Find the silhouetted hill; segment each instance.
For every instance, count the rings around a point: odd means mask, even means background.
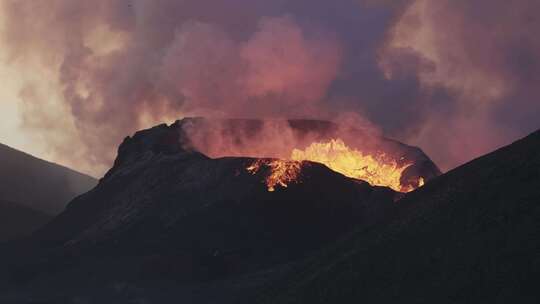
[[[19,204],[4,201],[0,201],[0,242],[2,242],[29,235],[32,232],[45,224],[53,218],[50,216]]]
[[[275,192],[269,192],[265,183],[271,169],[264,164],[255,174],[246,169],[257,161],[266,163],[274,160],[237,157],[211,159],[196,151],[186,150],[182,144],[183,132],[180,122],[170,126],[162,125],[139,132],[122,143],[113,167],[94,189],[72,201],[66,210],[27,241],[13,245],[4,256],[4,261],[10,261],[3,274],[14,286],[3,284],[4,302],[12,294],[55,302],[68,302],[72,297],[98,303],[124,303],[137,300],[164,303],[173,299],[188,303],[233,302],[288,268],[290,264],[331,243],[357,227],[365,226],[384,216],[394,205],[395,192],[387,188],[373,187],[364,182],[348,178],[316,163],[302,162],[296,182],[289,182],[287,188],[277,186]]]
[[[51,215],[55,215],[61,212],[67,204],[71,200],[76,196],[89,190],[97,184],[97,180],[93,178],[55,164],[47,162],[11,148],[0,144],[0,200],[14,202]]]
[[[0,302],[19,303],[23,299],[40,303],[176,303],[395,303],[536,303],[540,245],[540,132],[433,179],[423,187],[394,202],[400,196],[389,189],[373,187],[366,183],[348,178],[316,163],[302,162],[297,181],[269,193],[265,184],[271,169],[265,165],[254,174],[245,170],[255,162],[267,163],[274,160],[237,157],[213,159],[185,147],[182,121],[170,126],[163,125],[139,132],[122,142],[114,166],[94,189],[72,201],[64,212],[27,240],[7,244],[0,248]]]
[[[506,147],[484,156],[439,177],[400,200],[392,218],[368,229],[361,229],[352,236],[327,249],[321,254],[313,258],[260,295],[257,299],[247,302],[280,304],[291,303],[538,303],[540,292],[537,286],[540,278],[540,131]]]

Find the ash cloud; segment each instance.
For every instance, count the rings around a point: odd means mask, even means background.
[[[24,128],[33,130],[50,148],[58,161],[98,175],[108,167],[122,138],[138,129],[190,115],[259,118],[318,118],[336,120],[348,115],[361,116],[359,120],[391,137],[419,145],[446,170],[538,127],[539,101],[539,37],[533,33],[539,22],[533,12],[540,7],[533,1],[436,1],[310,0],[281,0],[181,1],[165,0],[27,1],[5,0],[0,5],[4,21],[2,41],[9,58],[8,63],[31,77],[21,94]]]
[[[339,42],[330,35],[318,33],[311,37],[289,16],[261,18],[252,36],[246,41],[236,42],[220,28],[214,25],[194,21],[185,23],[178,29],[170,46],[165,52],[159,72],[158,84],[164,87],[162,91],[183,101],[182,110],[189,112],[196,111],[218,115],[259,117],[279,115],[305,115],[314,110],[309,108],[323,100],[332,81],[336,78],[341,59]]]
[[[417,133],[411,135],[410,139],[425,148],[445,168],[450,168],[512,141],[540,127],[537,117],[540,113],[540,88],[537,84],[540,76],[540,37],[534,33],[540,26],[540,19],[536,13],[540,8],[539,1],[520,0],[511,2],[499,0],[466,1],[462,0],[454,1],[447,0],[437,1],[417,0],[409,6],[392,30],[379,62],[389,80],[399,76],[403,70],[413,66],[408,74],[414,74],[418,77],[419,91],[426,100],[423,105],[426,110],[425,120],[419,127]]]

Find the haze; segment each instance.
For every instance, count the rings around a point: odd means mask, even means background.
[[[123,138],[139,129],[191,115],[260,118],[318,118],[338,121],[352,116],[361,127],[378,130],[388,136],[422,148],[444,171],[512,141],[540,127],[540,39],[538,35],[540,2],[531,0],[508,1],[500,0],[381,1],[353,0],[329,1],[315,0],[233,0],[229,1],[117,0],[73,1],[65,0],[35,1],[3,0],[0,4],[1,47],[0,52],[0,142],[99,177],[110,165]]]

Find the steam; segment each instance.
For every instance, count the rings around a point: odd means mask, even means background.
[[[298,0],[175,1],[171,0],[22,1],[6,0],[0,4],[0,17],[2,33],[0,58],[20,73],[17,100],[23,132],[45,146],[52,159],[98,176],[109,167],[121,138],[139,129],[193,115],[281,119],[286,118],[319,118],[352,123],[344,117],[354,117],[355,128],[377,132],[420,146],[444,169],[448,169],[539,127],[537,118],[540,113],[538,81],[540,72],[540,40],[534,31],[539,26],[537,1],[450,1]],[[291,145],[268,140],[277,131],[285,142],[290,131],[272,124],[265,143]],[[228,150],[234,155],[234,145],[230,144]]]
[[[379,63],[387,78],[400,77],[400,73],[416,74],[424,98],[428,98],[423,107],[428,107],[424,121],[410,137],[411,141],[425,148],[443,168],[450,168],[496,148],[540,127],[537,118],[540,113],[540,87],[536,84],[540,77],[540,37],[534,33],[540,25],[540,19],[536,13],[540,8],[538,1],[457,1],[445,0],[439,1],[417,0],[407,9],[391,31],[391,37],[382,51]]]
[[[378,128],[363,120],[363,117],[352,113],[337,116],[338,124],[317,121],[303,120],[289,120],[278,118],[260,120],[196,119],[184,124],[183,129],[189,138],[192,148],[214,158],[233,156],[250,156],[255,157],[289,159],[294,149],[305,149],[313,143],[321,141],[328,141],[333,138],[341,138],[356,148],[368,153],[375,153],[384,146],[384,150],[398,160],[403,154],[402,148],[380,141],[381,135]]]
[[[252,31],[241,38],[227,30],[223,20],[212,20],[213,12],[208,12],[209,16],[196,18],[202,8],[197,3],[179,3],[172,1],[97,1],[91,5],[58,0],[48,4],[13,1],[4,2],[2,7],[6,16],[5,40],[9,47],[11,63],[27,73],[35,72],[54,80],[42,82],[43,90],[34,89],[31,83],[26,84],[26,89],[20,92],[25,128],[39,131],[61,161],[99,174],[111,163],[114,156],[114,148],[123,137],[139,129],[164,121],[171,121],[189,114],[213,116],[266,117],[280,115],[308,116],[321,110],[317,104],[322,101],[339,70],[341,54],[339,42],[332,33],[300,25],[292,15],[280,15],[271,17],[261,16],[254,22]],[[56,105],[50,108],[42,105],[50,103]],[[49,91],[55,92],[58,96],[47,95]]]
[[[158,74],[159,86],[164,86],[162,91],[183,101],[183,110],[188,112],[196,111],[218,115],[259,117],[279,115],[304,115],[313,110],[312,103],[318,103],[324,98],[331,83],[335,78],[339,69],[340,57],[339,43],[331,36],[308,37],[291,16],[261,18],[255,33],[247,41],[238,43],[219,28],[212,25],[198,22],[188,22],[177,31],[171,46],[167,49]]]

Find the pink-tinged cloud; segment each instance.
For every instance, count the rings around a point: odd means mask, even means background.
[[[446,170],[510,142],[514,139],[540,126],[532,117],[540,113],[540,89],[536,84],[540,77],[540,36],[534,33],[540,26],[540,20],[536,15],[540,8],[540,1],[459,1],[444,0],[440,1],[416,0],[408,8],[392,29],[387,43],[380,53],[379,63],[387,78],[391,79],[403,72],[417,75],[421,89],[424,93],[437,90],[447,92],[442,96],[430,96],[425,121],[409,139],[425,147]],[[447,104],[441,108],[437,103]]]
[[[34,1],[5,0],[0,2],[2,54],[11,70],[20,70],[22,83],[10,87],[22,88],[18,102],[24,134],[33,134],[59,162],[99,175],[110,165],[121,138],[139,129],[192,114],[225,117],[286,118],[322,118],[340,121],[345,113],[356,113],[361,123],[392,137],[420,146],[447,170],[539,127],[540,103],[540,39],[538,35],[540,3],[532,0],[505,1],[501,0],[455,1],[402,0],[396,1],[362,0],[240,0],[220,1],[188,0],[111,0],[77,1],[66,0]]]

